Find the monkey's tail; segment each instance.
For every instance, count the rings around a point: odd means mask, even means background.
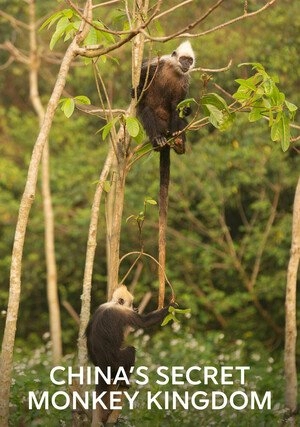
[[[168,201],[168,196],[170,177],[170,146],[166,145],[160,152],[160,176],[159,199],[159,234],[158,241],[159,263],[159,289],[158,308],[163,308],[164,304],[165,288],[165,276],[166,254],[166,233],[167,223]]]

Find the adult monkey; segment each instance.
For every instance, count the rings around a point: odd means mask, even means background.
[[[147,328],[162,322],[173,302],[164,308],[153,311],[145,315],[139,314],[133,306],[133,296],[127,289],[126,285],[120,285],[114,292],[110,301],[100,305],[91,318],[86,329],[87,346],[89,357],[95,366],[99,368],[105,373],[109,367],[111,371],[111,384],[107,384],[100,375],[98,375],[96,387],[96,395],[103,402],[104,408],[98,401],[93,411],[92,427],[100,426],[105,424],[112,425],[117,422],[122,408],[122,401],[124,397],[124,392],[129,388],[129,384],[124,381],[117,380],[117,373],[121,367],[124,371],[128,380],[135,365],[135,348],[132,346],[125,346],[126,337],[132,331],[138,328]],[[112,397],[114,392],[118,392],[119,398],[119,409],[113,409]]]
[[[189,86],[189,74],[195,63],[195,55],[189,41],[185,41],[170,55],[165,55],[143,63],[141,71],[140,81],[136,91],[133,91],[133,96],[137,98],[137,113],[155,150],[160,152],[160,180],[159,203],[159,281],[160,285],[159,302],[158,306],[162,309],[164,302],[165,280],[164,274],[165,264],[166,231],[168,200],[168,192],[170,176],[170,147],[178,154],[185,154],[185,130],[187,123],[184,117],[190,114],[190,108],[184,108],[180,116],[177,105],[186,98]]]

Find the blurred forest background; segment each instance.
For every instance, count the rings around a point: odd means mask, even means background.
[[[162,328],[151,340],[152,359],[158,364],[244,364],[256,367],[256,377],[262,389],[272,389],[280,411],[283,400],[283,370],[284,308],[287,265],[291,243],[291,223],[293,199],[300,169],[299,151],[292,149],[283,154],[279,144],[271,141],[267,123],[249,123],[246,116],[240,118],[230,130],[222,133],[212,127],[207,127],[200,132],[189,133],[187,153],[183,156],[172,155],[170,199],[167,240],[167,275],[173,286],[180,306],[191,308],[191,316],[178,326]],[[106,122],[76,110],[68,120],[59,108],[50,136],[51,187],[55,218],[55,242],[62,324],[64,355],[75,354],[79,326],[64,306],[66,302],[79,314],[90,211],[95,187],[107,150],[107,141],[102,141],[100,130]],[[215,83],[231,94],[237,90],[236,78],[246,78],[251,69],[237,65],[246,62],[261,62],[270,74],[279,76],[279,86],[289,100],[299,106],[300,73],[299,68],[300,24],[298,1],[282,0],[262,14],[201,38],[192,40],[198,68],[223,68],[232,58],[232,65],[227,71],[213,74],[206,90],[215,91]],[[17,61],[5,65],[10,55],[0,50],[0,270],[0,335],[3,331],[7,301],[11,251],[20,199],[23,192],[31,151],[38,132],[38,120],[29,100],[28,68]],[[49,327],[46,293],[46,272],[44,250],[44,225],[41,193],[39,190],[30,215],[23,262],[22,293],[16,343],[16,359],[30,358],[34,351],[46,352]],[[157,200],[158,186],[158,154],[153,153],[135,164],[128,175],[121,241],[121,255],[140,249],[139,234],[135,223],[125,219],[142,211],[145,196]],[[112,107],[126,109],[130,101],[131,75],[131,51],[128,43],[100,65],[102,76],[107,85]],[[43,52],[39,80],[40,93],[45,106],[51,92],[65,45],[60,41],[50,53],[49,42],[52,32],[44,29],[39,35],[39,49]],[[94,105],[100,105],[92,68],[82,60],[73,67],[69,75],[65,96],[87,95]],[[106,299],[105,213],[103,203],[93,279],[92,302],[93,310]],[[147,291],[154,293],[146,311],[156,307],[157,283],[157,266],[150,260],[145,259],[134,293],[138,302]],[[157,257],[157,206],[148,206],[143,232],[144,250]],[[0,44],[9,39],[22,50],[28,50],[28,36],[25,30],[17,29],[2,15],[0,19]],[[213,26],[241,13],[241,1],[234,0],[223,4],[220,10],[209,17],[209,26]],[[27,2],[15,0],[8,2],[0,0],[0,8],[19,20],[27,22]],[[53,0],[43,0],[36,3],[38,17],[50,16],[60,4]],[[198,97],[203,88],[200,71],[192,74],[190,96]],[[200,0],[185,8],[186,22],[194,16],[199,8],[207,7],[207,1]],[[115,22],[123,17],[117,6],[105,10],[104,22]],[[175,41],[154,45],[154,53],[170,53],[179,43]],[[176,31],[183,18],[181,9],[168,24],[168,32]],[[133,259],[128,257],[121,265],[120,278],[126,273]],[[143,340],[141,354],[145,359],[149,350],[148,340]],[[248,1],[250,10],[262,5],[262,1]],[[195,339],[198,344],[197,350],[191,351]],[[168,339],[172,350],[169,355]]]

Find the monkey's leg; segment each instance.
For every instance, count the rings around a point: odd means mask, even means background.
[[[102,421],[102,415],[101,406],[97,403],[96,407],[93,411],[92,416],[92,422],[91,427],[100,427],[104,426],[103,422]]]
[[[176,109],[173,112],[171,120],[171,127],[172,143],[171,145],[174,150],[177,154],[184,154],[185,152],[185,143],[186,139],[184,130],[187,124],[186,120],[180,117]]]
[[[113,384],[109,387],[108,400],[106,404],[109,410],[107,419],[105,421],[106,425],[115,424],[118,420],[119,417],[122,410],[123,403],[124,399],[124,394],[123,392],[129,388],[131,384],[127,384],[125,381],[121,381],[117,384]],[[117,362],[118,367],[123,367],[129,380],[130,374],[130,369],[134,366],[135,362],[135,349],[133,346],[129,346],[120,350],[118,355]],[[110,392],[115,391],[121,392],[121,395],[119,396],[120,402],[118,402],[119,409],[111,409],[112,405],[111,400]]]
[[[166,139],[167,130],[166,121],[158,117],[150,107],[146,106],[143,110],[141,110],[139,114],[142,122],[147,134],[148,135],[153,146],[156,151],[160,151],[167,143],[167,137]]]
[[[110,413],[107,420],[106,425],[107,426],[116,424],[118,420],[122,410],[124,399],[124,391],[128,389],[128,387],[124,387],[116,385],[115,386],[111,386],[115,388],[110,390],[112,391],[116,391],[121,392],[121,396],[119,398],[118,406],[120,406],[120,408],[118,409],[113,409]]]
[[[97,403],[92,415],[92,422],[91,426],[94,427],[104,426],[106,422],[110,412],[109,409],[109,391],[111,386],[107,386],[105,383],[105,386],[101,385],[97,385],[96,387],[96,391],[97,397],[101,392],[106,391],[106,393],[102,400],[106,408],[106,409],[101,406],[100,403]]]

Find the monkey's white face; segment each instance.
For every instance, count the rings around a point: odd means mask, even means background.
[[[113,294],[111,302],[115,303],[123,307],[125,307],[133,310],[133,295],[128,291],[126,285],[122,285],[116,289]]]
[[[173,64],[177,71],[181,74],[185,74],[189,72],[194,66],[195,60],[195,56],[189,41],[187,41],[183,43],[172,53],[171,58],[171,60]]]

